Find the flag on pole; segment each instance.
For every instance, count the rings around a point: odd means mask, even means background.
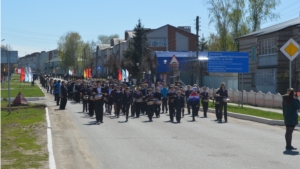
[[[28,82],[28,67],[25,67],[25,82]]]
[[[129,73],[127,69],[125,70],[126,72],[126,78],[129,83]]]
[[[119,68],[118,71],[118,80],[120,80],[121,82],[122,78],[122,72]]]
[[[84,69],[84,78],[86,78],[86,69]]]

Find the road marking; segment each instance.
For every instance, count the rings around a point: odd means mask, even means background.
[[[45,109],[46,111],[47,128],[47,132],[48,144],[49,160],[49,165],[50,169],[56,169],[56,167],[53,151],[52,143],[52,139],[50,120],[47,106]]]

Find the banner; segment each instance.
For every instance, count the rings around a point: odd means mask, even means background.
[[[123,68],[122,71],[122,80],[124,83],[124,78],[126,78],[126,72]]]
[[[32,72],[30,67],[28,67],[28,81],[31,82],[33,81]]]
[[[28,67],[25,67],[25,82],[28,82],[29,78],[28,80]]]
[[[84,78],[86,78],[86,69],[84,69]]]
[[[119,68],[118,73],[118,80],[120,80],[121,82],[122,78],[122,72]]]
[[[128,83],[129,81],[129,72],[126,68],[125,72],[126,70],[126,77]]]
[[[88,73],[89,71],[89,78],[92,78],[92,69],[90,67]]]

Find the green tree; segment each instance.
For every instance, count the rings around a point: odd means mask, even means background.
[[[205,0],[206,4],[210,5],[209,6],[208,8],[210,21],[209,23],[215,23],[217,32],[219,34],[220,40],[220,46],[221,50],[226,50],[227,48],[227,42],[226,40],[229,30],[230,19],[229,16],[232,5],[231,0]]]
[[[202,37],[199,42],[200,51],[204,51],[208,50],[208,41],[206,41],[206,40],[203,34],[202,33]]]
[[[148,69],[152,70],[153,66],[154,66],[152,62],[153,61],[149,62],[150,61],[149,57],[151,57],[150,54],[148,47],[147,37],[146,36],[144,27],[142,24],[140,19],[139,19],[137,24],[134,29],[134,35],[133,40],[129,42],[129,46],[128,50],[124,51],[123,55],[124,55],[125,60],[123,66],[135,77],[137,77],[139,72],[144,71]],[[139,63],[139,67],[138,68],[137,63]]]
[[[79,60],[80,60],[82,53],[82,46],[83,42],[79,33],[75,32],[69,32],[62,36],[61,36],[58,42],[58,56],[60,57],[61,61],[61,68],[65,71],[67,71],[69,66],[71,66],[75,67],[76,73],[78,73],[79,65],[80,65],[78,61]]]
[[[251,30],[254,31],[259,30],[262,22],[267,20],[270,19],[275,19],[279,18],[279,14],[273,12],[280,3],[280,0],[248,0],[249,2],[249,14],[248,21],[250,22],[251,26]]]
[[[114,34],[110,35],[99,35],[98,38],[98,44],[110,44],[110,40],[114,38],[119,38],[119,35],[117,34]]]

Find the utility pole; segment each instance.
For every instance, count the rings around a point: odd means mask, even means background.
[[[199,57],[199,26],[200,28],[199,20],[199,16],[197,16],[196,19],[196,34],[197,38],[196,43],[196,56],[198,60]],[[199,62],[200,72],[200,80],[199,78],[200,82],[200,88],[202,85],[202,68],[201,61]]]

